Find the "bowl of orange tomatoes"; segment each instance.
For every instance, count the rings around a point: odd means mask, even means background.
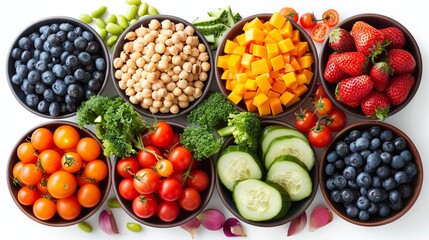
[[[179,226],[191,220],[204,210],[209,202],[215,187],[215,168],[213,158],[196,160],[191,152],[180,144],[180,135],[184,130],[186,126],[173,122],[157,121],[153,132],[143,133],[143,148],[138,150],[135,155],[114,159],[112,178],[114,193],[124,211],[131,217],[141,224],[158,228],[169,228]]]
[[[90,217],[101,207],[108,195],[111,187],[110,160],[102,154],[104,149],[99,139],[89,129],[81,128],[75,123],[67,121],[53,121],[36,126],[20,137],[11,152],[7,169],[7,182],[10,194],[17,207],[27,216],[37,222],[48,226],[61,227],[73,225]]]

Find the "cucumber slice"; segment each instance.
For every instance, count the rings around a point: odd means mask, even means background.
[[[261,134],[260,147],[261,145],[260,150],[261,156],[264,156],[267,150],[270,143],[276,138],[284,136],[295,136],[304,140],[308,142],[308,140],[304,134],[295,129],[290,128],[285,126],[277,125],[269,125],[264,128]]]
[[[308,142],[300,138],[292,136],[284,136],[276,138],[270,143],[266,153],[264,156],[264,165],[267,170],[277,157],[284,155],[290,155],[295,157],[299,160],[306,165],[308,171],[311,170],[315,163],[315,155],[313,150]]]
[[[311,195],[312,191],[312,181],[310,176],[305,165],[304,165],[296,158],[292,156],[287,155],[278,157],[271,165],[268,171],[266,176],[266,180],[271,181],[277,183],[283,187],[289,194],[292,201],[299,201]]]
[[[191,23],[195,26],[210,26],[216,24],[222,23],[226,23],[227,21],[227,16],[228,14],[226,10],[219,10],[218,12],[210,14],[210,12],[208,17],[198,17]]]
[[[282,217],[286,215],[291,205],[291,201],[289,195],[279,184],[255,179],[249,179],[240,181],[235,184],[233,192],[233,198],[238,211],[243,218],[252,221],[265,221]]]
[[[217,161],[217,171],[219,178],[224,186],[231,191],[233,191],[234,184],[238,181],[248,179],[250,178],[261,179],[263,175],[263,168],[261,163],[257,155],[245,147],[236,145],[230,145],[222,151]]]

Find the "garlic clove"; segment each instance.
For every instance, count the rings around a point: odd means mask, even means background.
[[[287,236],[291,236],[296,234],[302,231],[304,228],[307,222],[307,215],[305,211],[296,218],[291,221],[289,226]]]
[[[192,239],[194,239],[194,236],[196,232],[199,228],[201,224],[201,222],[196,218],[194,218],[189,221],[179,226],[191,234]]]
[[[244,231],[238,219],[234,218],[228,218],[225,222],[223,226],[223,230],[224,234],[228,237],[247,237],[247,235]]]
[[[225,221],[225,217],[223,213],[218,210],[214,209],[204,209],[197,217],[197,218],[205,228],[211,231],[213,231],[220,230],[223,226]]]
[[[333,215],[329,208],[320,206],[322,207],[316,207],[312,212],[310,216],[310,220],[309,231],[313,232],[314,231],[326,225],[332,221],[333,219]]]
[[[105,233],[113,235],[119,233],[116,222],[115,218],[111,210],[103,210],[100,212],[99,219],[99,225],[100,227]]]

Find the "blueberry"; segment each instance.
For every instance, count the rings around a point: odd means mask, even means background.
[[[332,163],[328,163],[325,167],[325,173],[329,176],[331,176],[335,174],[336,172],[336,168],[334,164]]]
[[[365,187],[360,187],[359,190],[360,195],[366,196],[368,191],[369,190]]]
[[[77,109],[77,104],[67,104],[62,106],[64,106],[66,108],[62,111],[65,112],[75,112]]]
[[[25,100],[26,104],[30,107],[35,107],[37,106],[39,102],[39,98],[37,94],[31,93],[27,95],[26,94]]]
[[[15,60],[21,59],[20,58],[23,51],[21,48],[17,47],[13,49],[12,49],[11,53],[11,57]]]
[[[11,82],[17,85],[21,85],[24,79],[23,77],[17,74],[14,74],[12,77],[11,81],[13,81]]]
[[[380,188],[370,188],[367,193],[367,197],[369,200],[370,201],[374,203],[378,203],[385,200],[387,197],[387,192]]]
[[[395,189],[389,192],[389,201],[392,202],[399,202],[397,201],[401,200],[401,194],[399,190],[397,189]]]
[[[379,209],[378,214],[379,216],[384,217],[389,215],[391,211],[389,204],[386,202],[381,202],[379,205]]]
[[[66,94],[64,98],[64,100],[66,104],[71,106],[72,105],[76,106],[74,105],[76,105],[78,101],[75,97],[71,96],[68,94]]]
[[[396,211],[398,211],[402,209],[403,207],[403,203],[402,199],[399,199],[399,201],[395,202],[390,201],[389,203],[391,210]]]
[[[357,175],[356,180],[357,184],[361,187],[369,187],[371,185],[372,181],[372,177],[369,173],[365,172],[361,172]]]
[[[86,65],[90,64],[92,59],[91,60],[91,55],[87,52],[80,52],[77,57],[80,64],[85,65]]]
[[[63,42],[62,46],[65,52],[66,51],[70,53],[73,53],[75,49],[74,46],[73,42],[72,41],[68,41],[68,40],[64,42]]]
[[[76,38],[73,42],[74,46],[76,50],[83,50],[87,47],[88,41],[83,37],[80,36]]]
[[[348,135],[351,141],[355,141],[357,139],[361,136],[361,132],[358,130],[354,130],[350,131],[349,135]]]
[[[92,74],[92,79],[99,81],[100,83],[104,81],[105,74],[101,71],[97,71],[99,70],[95,71]]]
[[[39,60],[42,60],[46,62],[46,65],[48,65],[48,64],[51,60],[51,56],[49,51],[43,51],[40,53]]]
[[[334,164],[337,169],[342,170],[344,168],[345,164],[343,160],[341,159],[340,159],[336,161],[335,162]]]
[[[84,82],[86,77],[85,78],[86,73],[83,69],[79,68],[75,70],[73,74],[74,78],[78,81]]]
[[[55,94],[61,96],[65,96],[63,95],[67,94],[67,86],[63,80],[57,79],[52,85],[52,89]]]
[[[368,211],[366,210],[360,210],[358,216],[359,220],[364,221],[366,221],[370,219],[370,215]]]
[[[359,189],[359,186],[357,184],[355,179],[349,179],[347,182],[347,186],[352,189]]]
[[[74,55],[68,55],[65,61],[66,66],[73,67],[71,68],[78,66],[79,62],[78,58]]]
[[[404,171],[410,179],[417,175],[418,171],[417,166],[416,164],[412,162],[409,162],[405,164],[403,169]]]
[[[64,41],[68,40],[67,39],[67,32],[62,30],[58,31],[56,34],[58,37],[61,45]]]
[[[35,85],[35,92],[38,94],[43,94],[43,93],[47,88],[47,87],[44,83],[40,82],[37,82]]]
[[[392,157],[391,166],[394,169],[401,169],[405,164],[405,160],[399,155],[395,155]]]
[[[21,49],[26,50],[31,50],[33,47],[33,41],[28,37],[21,37],[18,41],[18,45]]]
[[[51,33],[57,33],[60,29],[59,30],[59,25],[58,23],[54,23],[50,25],[49,28]]]
[[[350,203],[354,201],[356,199],[356,195],[353,190],[349,189],[350,188],[346,188],[342,190],[341,189],[340,193],[342,201],[342,202],[346,203]]]
[[[379,209],[379,205],[375,203],[371,202],[370,203],[368,209],[367,208],[368,213],[373,215],[378,213]]]
[[[385,179],[382,182],[382,186],[384,190],[389,191],[397,187],[397,183],[393,177],[389,177]]]
[[[85,98],[88,99],[95,95],[97,95],[97,93],[88,89],[86,89],[85,94]]]
[[[372,187],[374,187],[378,188],[382,186],[381,179],[379,176],[373,176],[372,181]]]
[[[41,78],[42,82],[46,84],[47,85],[52,85],[55,81],[56,80],[55,76],[52,71],[48,70],[46,71],[45,71],[41,74]]]
[[[348,204],[346,207],[346,215],[350,217],[354,218],[358,216],[359,210],[356,206],[357,205],[352,204]]]
[[[33,41],[41,36],[40,35],[38,32],[34,32],[32,33],[27,37],[29,37],[31,41]]]
[[[61,30],[67,32],[73,31],[74,27],[72,24],[68,23],[61,23],[59,26],[59,30]]]
[[[374,174],[376,169],[377,168],[374,168],[370,165],[369,164],[365,164],[363,168],[363,171],[370,174]]]
[[[21,64],[19,65],[15,68],[16,74],[18,74],[20,76],[25,78],[26,76],[27,78],[28,70],[28,69],[26,65],[25,64]]]
[[[86,52],[90,53],[94,53],[94,54],[99,52],[100,51],[100,47],[98,43],[94,41],[89,41],[87,47],[85,49]]]
[[[330,195],[330,199],[334,202],[336,203],[340,203],[342,200],[341,195],[339,190],[335,190],[331,191]]]
[[[393,143],[394,142],[388,141],[386,141],[382,143],[382,150],[386,152],[392,153],[395,149],[395,147]]]
[[[77,26],[79,27],[75,27],[73,30],[73,32],[74,32],[79,35],[82,35],[83,31],[84,31],[81,27]]]
[[[398,189],[400,191],[401,195],[402,198],[405,199],[410,198],[413,193],[413,186],[412,188],[411,184],[403,184],[399,186]]]
[[[408,174],[403,171],[399,171],[395,173],[394,177],[395,181],[399,184],[402,184],[408,182],[409,179]]]
[[[35,85],[29,83],[28,79],[24,79],[21,86],[21,90],[24,91],[24,92],[26,95],[30,93],[34,92],[35,86]]]
[[[336,149],[335,147],[336,152],[339,157],[343,157],[347,155],[348,153],[349,155],[350,150],[348,144],[343,141],[340,141],[336,143]]]
[[[47,88],[43,93],[43,99],[50,103],[51,102],[55,101],[54,100],[55,95],[52,89],[51,88]]]
[[[390,164],[392,159],[392,155],[390,153],[386,152],[382,152],[380,155],[380,160],[381,158],[382,163],[386,164]]]
[[[396,150],[402,151],[402,150],[406,149],[407,145],[407,144],[406,140],[402,137],[396,137],[393,141],[394,146]]]
[[[67,87],[67,94],[74,98],[78,99],[82,98],[83,94],[83,90],[81,86],[77,84],[72,84]]]
[[[61,47],[55,46],[51,48],[50,51],[51,55],[53,58],[61,60],[61,58],[60,57],[63,51]],[[57,60],[56,62],[58,62]]]
[[[327,189],[331,190],[331,191],[337,188],[336,187],[334,184],[334,178],[332,177],[328,178],[326,181],[326,185]]]
[[[35,84],[39,82],[40,82],[41,77],[40,76],[40,75],[37,71],[33,70],[28,73],[27,78],[30,84]]]
[[[356,146],[356,142],[354,141],[350,143],[349,146],[350,152],[355,153],[359,151],[357,147]]]
[[[357,175],[357,171],[355,167],[351,166],[346,166],[348,167],[345,167],[342,174],[347,180],[354,179],[355,179]]]
[[[48,108],[49,114],[50,116],[54,116],[54,117],[59,115],[60,113],[60,104],[57,102],[51,102],[49,106],[49,110]]]
[[[347,180],[344,176],[340,175],[336,175],[335,177],[334,175],[334,184],[336,188],[342,190],[340,189],[344,189],[347,185]]]
[[[373,138],[369,131],[370,130],[363,130],[361,134],[361,137],[368,138],[366,139],[371,140]]]
[[[363,166],[364,162],[363,156],[358,153],[352,153],[350,156],[349,162],[350,160],[350,165],[356,168]]]
[[[52,46],[58,46],[60,43],[60,37],[56,34],[50,34],[47,38],[47,42]]]
[[[73,84],[77,82],[75,78],[71,75],[66,75],[64,78],[64,82],[68,85]]]
[[[390,176],[390,168],[386,165],[382,165],[378,167],[377,166],[376,173],[379,178],[380,176],[380,179],[384,179]]]
[[[359,196],[356,201],[356,206],[361,210],[365,210],[369,208],[370,201],[367,197],[362,195],[363,196]]]
[[[60,64],[55,64],[52,69],[53,74],[58,78],[63,79],[66,75],[66,73],[62,65]]]
[[[377,168],[381,163],[381,159],[379,154],[375,153],[371,153],[367,158],[367,164],[372,168]]]
[[[368,150],[364,150],[360,152],[360,153],[365,160],[372,152],[373,151],[371,151],[367,149]]]
[[[102,71],[104,71],[106,68],[106,63],[104,59],[102,58],[97,58],[95,61],[95,65],[97,70]]]
[[[403,161],[408,162],[412,160],[413,158],[413,157],[410,151],[406,149],[404,151],[403,149],[400,153],[400,156],[405,160]]]
[[[380,135],[380,139],[382,142],[387,141],[391,141],[393,139],[394,135],[392,131],[388,130],[384,130],[382,131],[381,131]]]
[[[42,113],[44,113],[48,111],[49,109],[49,104],[46,100],[43,100],[39,101],[39,102],[37,106],[38,111]]]
[[[50,50],[52,46],[48,41],[45,41],[43,44],[43,50],[47,52],[50,52]]]
[[[371,140],[369,147],[370,150],[374,150],[380,147],[381,143],[381,142],[379,138],[375,138]]]

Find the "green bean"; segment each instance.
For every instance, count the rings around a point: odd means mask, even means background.
[[[91,225],[89,223],[85,222],[79,222],[77,225],[79,229],[83,230],[84,231],[89,233],[93,231],[93,229]]]
[[[106,26],[106,28],[107,32],[113,35],[118,35],[122,34],[122,33],[124,30],[125,29],[120,26],[114,23],[108,23]]]
[[[107,7],[105,6],[100,6],[100,7],[92,12],[91,15],[94,18],[99,18],[103,16],[107,10]]]
[[[129,24],[127,19],[124,15],[118,14],[117,17],[117,21],[118,25],[124,29],[128,28]]]
[[[153,6],[149,6],[148,9],[148,14],[151,15],[158,15],[159,13],[159,11]]]
[[[100,28],[104,28],[106,27],[106,23],[103,19],[99,18],[94,18],[94,22],[96,26]]]
[[[142,230],[142,226],[140,224],[132,222],[127,222],[126,226],[130,231],[135,232],[140,232]]]
[[[125,16],[128,21],[132,21],[130,20],[135,19],[138,11],[138,6],[136,5],[129,5],[129,7],[127,9]]]
[[[101,39],[105,40],[107,37],[108,33],[106,29],[105,28],[101,28],[97,31]]]
[[[125,0],[126,4],[131,5],[137,5],[137,6],[141,4],[141,0]]]
[[[106,17],[105,22],[108,23],[116,23],[117,19],[116,15],[114,14],[110,14]]]
[[[119,208],[122,206],[118,203],[120,202],[116,199],[118,198],[113,197],[109,199],[107,203],[107,206],[110,208]]]
[[[138,12],[138,16],[143,16],[147,14],[149,5],[147,4],[149,3],[144,2],[143,1],[139,7]]]
[[[83,13],[84,14],[80,14],[79,17],[80,20],[88,24],[92,23],[93,19],[89,14]]]
[[[139,20],[135,19],[133,19],[129,21],[130,26],[131,25],[137,22]]]
[[[113,35],[111,36],[106,40],[106,44],[109,46],[113,46],[117,41],[119,37],[117,36],[119,35]]]

